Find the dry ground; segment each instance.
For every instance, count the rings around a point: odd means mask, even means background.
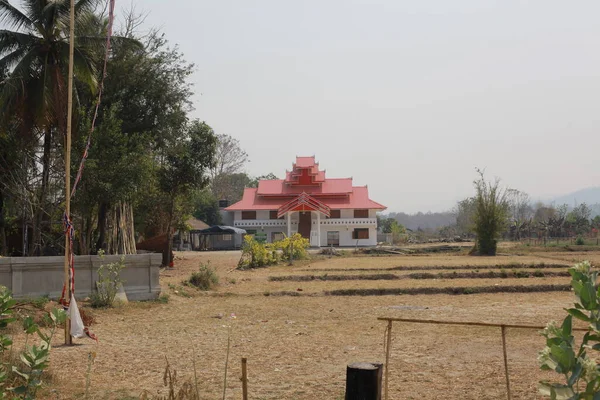
[[[582,258],[600,261],[600,254],[550,253],[488,258],[454,255],[326,258],[251,271],[235,270],[239,252],[177,253],[176,269],[162,272],[161,285],[170,298],[168,303],[133,303],[118,309],[95,311],[97,323],[92,328],[100,338],[99,345],[83,339],[74,347],[57,346],[52,355],[53,381],[47,398],[83,399],[88,352],[96,352],[91,381],[91,399],[135,399],[145,389],[152,394],[163,393],[162,378],[166,356],[182,382],[193,377],[192,361],[195,354],[202,399],[221,399],[228,331],[232,337],[226,398],[241,399],[240,357],[248,357],[250,399],[343,399],[346,364],[356,361],[383,361],[384,323],[376,320],[380,316],[515,323],[544,325],[550,320],[562,320],[565,308],[573,301],[569,292],[458,295],[370,296],[323,296],[322,291],[336,288],[416,287],[422,285],[431,287],[501,285],[531,285],[569,282],[569,278],[475,279],[438,279],[432,280],[269,282],[268,276],[324,274],[362,274],[352,269],[386,269],[398,266],[464,266],[466,271],[476,271],[478,266],[530,264],[567,264]],[[390,388],[392,399],[504,399],[505,395],[500,329],[395,323],[393,335]],[[543,377],[536,363],[537,352],[544,346],[543,338],[534,331],[511,329],[508,333],[509,365],[515,399],[537,399],[537,381]],[[199,293],[180,285],[200,263],[208,261],[217,270],[221,283],[215,292]],[[299,293],[299,297],[273,295],[282,290]],[[396,275],[416,271],[394,271]],[[228,318],[234,312],[236,319]]]

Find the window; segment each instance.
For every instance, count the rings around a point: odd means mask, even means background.
[[[222,240],[225,241],[232,241],[233,237],[233,235],[229,234],[226,234],[222,235]]]
[[[352,238],[355,239],[369,239],[369,229],[367,228],[357,228],[353,230]]]
[[[284,239],[284,234],[281,232],[272,232],[271,235],[271,242],[273,242],[280,241]]]
[[[341,210],[337,209],[339,210],[330,210],[330,219],[337,219],[341,218]]]
[[[327,234],[327,245],[330,246],[339,246],[339,231],[328,231]]]
[[[255,220],[256,218],[256,211],[242,211],[242,220]]]
[[[354,212],[354,218],[368,218],[369,216],[368,209],[355,209]]]
[[[277,214],[278,216],[278,211],[272,211],[268,212],[270,213],[270,219],[272,220],[279,219],[283,219],[283,216],[279,218],[278,218]]]

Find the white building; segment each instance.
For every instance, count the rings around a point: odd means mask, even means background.
[[[314,157],[297,157],[292,170],[287,172],[284,180],[261,180],[256,188],[246,188],[242,200],[226,208],[225,211],[232,213],[234,226],[244,229],[250,234],[258,234],[265,235],[268,242],[280,240],[283,236],[298,233],[309,239],[312,247],[329,246],[372,246],[377,244],[377,227],[376,212],[383,210],[387,207],[369,199],[367,186],[352,186],[352,178],[334,179],[325,177],[325,171],[321,171]]]

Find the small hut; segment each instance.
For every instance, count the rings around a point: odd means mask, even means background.
[[[180,230],[176,231],[173,237],[173,248],[180,251],[191,250],[197,250],[194,248],[199,246],[198,241],[194,242],[194,235],[203,230],[209,228],[209,225],[203,221],[196,218],[191,218],[186,221],[187,230]]]
[[[222,226],[217,225],[198,231],[190,231],[192,247],[192,250],[200,250],[204,251],[211,250],[227,250],[240,249],[243,242],[243,237],[246,233],[246,231],[242,229],[230,226]]]

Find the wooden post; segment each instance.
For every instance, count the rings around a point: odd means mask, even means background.
[[[388,321],[387,332],[386,350],[385,373],[385,400],[389,400],[389,364],[391,348],[392,336],[392,320]]]
[[[510,383],[508,367],[507,353],[506,346],[506,328],[503,324],[501,327],[502,344],[503,348],[504,367],[505,371],[506,382],[507,392],[507,399],[510,400],[512,399],[510,387]]]
[[[381,400],[381,390],[382,368],[382,364],[377,363],[360,362],[347,365],[346,386],[345,400]]]
[[[70,212],[71,184],[70,180],[71,146],[72,116],[73,88],[73,65],[74,45],[75,35],[74,31],[75,19],[75,13],[74,0],[70,0],[70,7],[69,56],[68,72],[67,125],[65,149],[65,211],[66,215],[70,220]],[[71,288],[69,280],[70,239],[68,230],[65,235],[64,282],[67,289],[68,301],[71,302]],[[72,338],[70,332],[70,319],[65,320],[65,344],[72,344]]]
[[[248,400],[247,379],[247,360],[246,358],[242,358],[242,380],[243,400]]]

